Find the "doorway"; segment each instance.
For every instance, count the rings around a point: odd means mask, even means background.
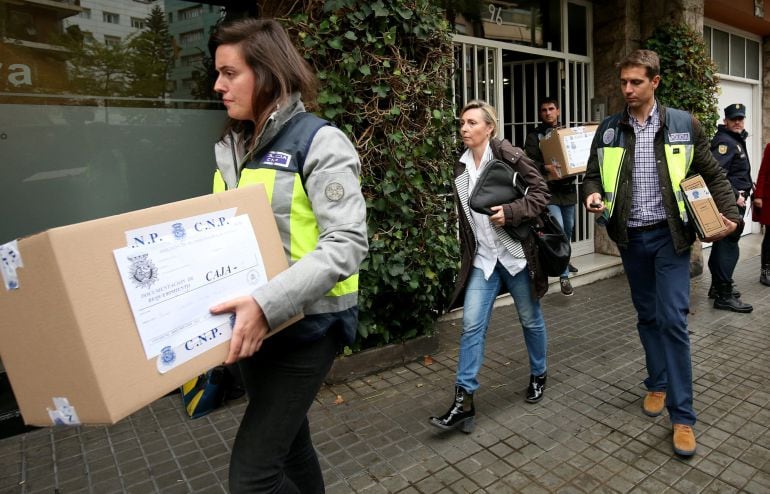
[[[496,41],[455,35],[455,106],[459,109],[472,99],[482,99],[494,106],[498,113],[498,126],[501,130],[501,136],[510,141],[514,146],[523,147],[527,133],[539,124],[538,101],[547,95],[559,99],[561,112],[561,125],[571,127],[591,123],[590,103],[593,92],[590,57],[571,55]],[[594,253],[594,218],[581,207],[577,207],[572,242],[573,256]],[[582,181],[582,173],[576,180],[576,193],[579,198]]]

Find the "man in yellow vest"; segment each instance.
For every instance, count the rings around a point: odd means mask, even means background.
[[[690,248],[695,238],[693,226],[688,220],[679,184],[687,176],[699,174],[703,177],[721,213],[728,232],[704,241],[714,241],[734,232],[742,222],[731,188],[709,150],[709,143],[698,121],[687,112],[662,106],[655,98],[655,91],[660,82],[660,63],[656,53],[649,50],[635,50],[620,63],[620,87],[626,102],[624,110],[603,120],[595,135],[584,180],[583,199],[588,211],[601,215],[609,236],[618,246],[638,317],[637,328],[645,353],[648,376],[644,383],[647,389],[642,405],[644,414],[655,417],[667,409],[673,428],[673,449],[678,455],[689,457],[696,452],[696,442],[692,427],[696,420],[693,404],[692,374],[687,319],[689,308]]]

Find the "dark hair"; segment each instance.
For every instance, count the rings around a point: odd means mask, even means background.
[[[554,105],[558,110],[559,108],[559,102],[557,98],[550,96],[546,96],[540,100],[538,105],[538,109],[542,108],[543,105],[548,104],[554,104]]]
[[[660,62],[657,53],[651,50],[637,49],[626,56],[618,65],[619,69],[625,69],[633,66],[644,67],[647,76],[650,80],[660,73]]]
[[[313,105],[315,101],[318,82],[313,70],[307,62],[299,53],[281,24],[271,19],[244,18],[220,25],[212,37],[210,46],[215,50],[222,45],[237,45],[247,64],[255,73],[255,86],[252,98],[252,109],[259,129],[274,110],[275,104],[283,102],[293,93],[300,92],[305,103]],[[254,131],[252,123],[230,119],[225,132],[232,130],[240,131],[249,130]]]

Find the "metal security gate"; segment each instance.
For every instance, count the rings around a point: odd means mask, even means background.
[[[460,35],[455,35],[455,103],[458,110],[472,99],[481,99],[488,102],[497,109],[500,135],[511,141],[515,146],[523,147],[527,133],[539,123],[538,101],[547,95],[556,97],[560,102],[562,124],[569,127],[591,123],[590,103],[592,94],[590,58],[572,55],[555,57],[553,52],[540,49]],[[594,217],[578,204],[572,242],[573,255],[581,255],[594,252]],[[578,194],[582,183],[582,174],[577,181]]]

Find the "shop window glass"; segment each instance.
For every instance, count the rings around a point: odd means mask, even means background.
[[[33,2],[0,2],[0,14],[7,22],[0,22],[0,168],[3,178],[3,192],[0,196],[0,210],[14,212],[0,223],[0,243],[52,227],[120,213],[207,193],[210,189],[213,166],[213,146],[219,137],[226,115],[213,90],[213,71],[207,44],[210,31],[220,18],[219,10],[199,9],[199,3],[182,0],[148,1],[101,0],[98,22],[75,1],[47,2],[44,10]],[[170,13],[192,8],[201,13],[182,22]],[[180,35],[191,32],[185,45],[179,44]],[[117,27],[121,15],[132,20]],[[150,47],[135,40],[152,40]]]

